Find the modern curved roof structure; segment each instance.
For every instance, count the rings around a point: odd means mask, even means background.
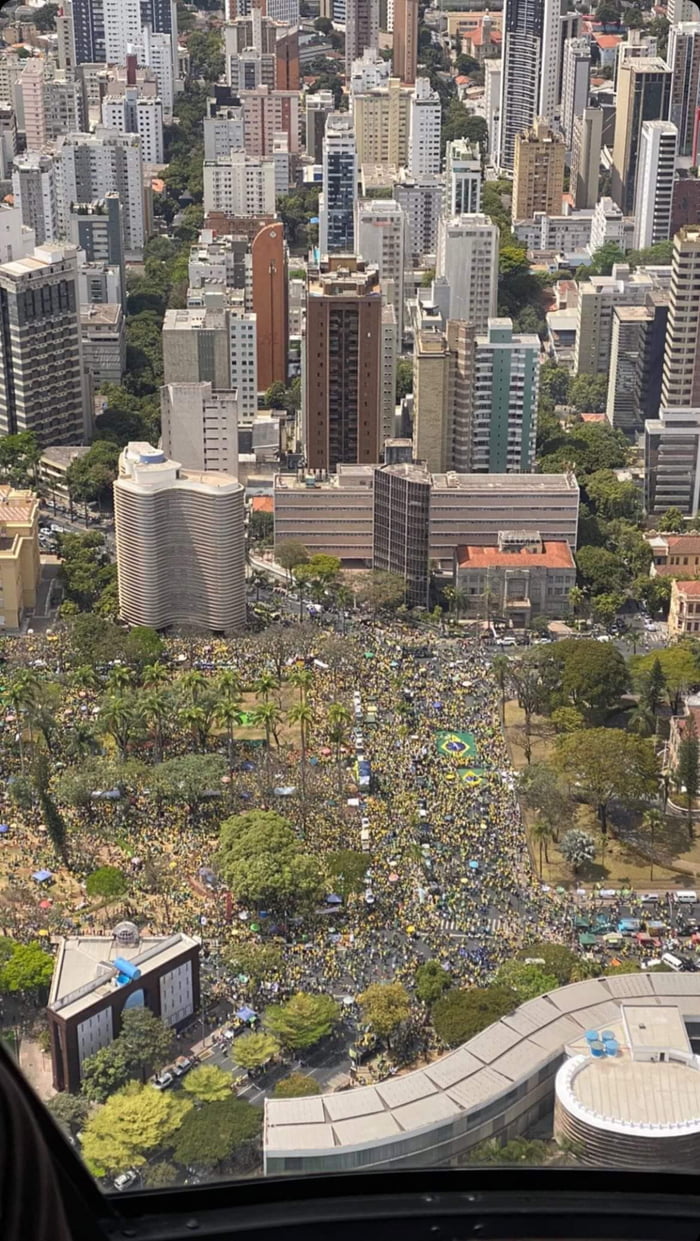
[[[555,1074],[567,1047],[578,1043],[586,1030],[603,1028],[621,1020],[621,1004],[651,1006],[675,1003],[685,1021],[700,1022],[700,973],[645,973],[614,976],[571,984],[527,1002],[449,1054],[420,1069],[370,1086],[292,1100],[266,1099],[264,1132],[265,1172],[328,1171],[379,1166],[448,1162],[477,1142],[512,1125],[523,1127],[551,1106]]]

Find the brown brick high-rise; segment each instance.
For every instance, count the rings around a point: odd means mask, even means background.
[[[257,234],[252,243],[252,287],[253,309],[257,317],[258,389],[264,391],[277,381],[287,384],[288,305],[287,259],[282,225],[279,221],[265,225]]]
[[[351,256],[337,256],[335,270],[323,272],[309,287],[304,345],[304,438],[307,462],[310,468],[334,471],[338,463],[374,463],[378,461],[381,439],[382,377],[382,298],[376,267],[365,270],[348,270],[355,262]]]

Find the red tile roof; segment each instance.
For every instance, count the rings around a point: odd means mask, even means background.
[[[676,579],[676,587],[679,593],[689,597],[700,598],[700,580],[680,580]]]
[[[700,535],[692,533],[680,535],[672,535],[666,536],[669,552],[676,554],[700,554]]]
[[[273,504],[273,498],[270,496],[255,496],[252,500],[252,512],[273,513],[274,509]]]
[[[601,49],[605,50],[617,48],[617,47],[622,41],[622,36],[616,35],[593,33],[593,38]]]
[[[552,569],[574,569],[575,565],[570,547],[567,542],[543,542],[543,552],[530,551],[526,549],[510,552],[500,551],[497,547],[467,546],[458,547],[456,552],[458,567],[463,568],[475,568],[498,567],[512,568],[527,567],[544,567]]]
[[[597,412],[586,412],[580,414],[581,420],[585,423],[599,423],[607,421],[607,417],[605,413]]]

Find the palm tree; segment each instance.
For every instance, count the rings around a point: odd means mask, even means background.
[[[17,728],[19,743],[20,765],[23,773],[24,769],[23,730],[25,717],[28,723],[30,744],[33,740],[31,724],[31,711],[38,705],[40,688],[37,674],[26,669],[22,669],[15,674],[6,691],[6,700],[17,720]]]
[[[131,670],[124,666],[117,666],[112,669],[109,674],[107,680],[107,690],[111,693],[115,693],[132,687],[134,680],[133,674]]]
[[[665,820],[661,812],[655,809],[650,809],[644,815],[642,821],[650,836],[650,880],[653,880],[654,855],[654,845],[656,836],[663,828]]]
[[[269,671],[264,671],[258,678],[254,684],[254,692],[262,697],[266,703],[274,689],[278,689],[278,681],[274,674]]]
[[[256,727],[264,727],[266,742],[266,760],[268,783],[270,782],[271,768],[271,750],[270,739],[273,735],[278,746],[277,727],[281,720],[281,709],[274,703],[266,700],[261,704],[256,705],[252,713],[252,721]]]
[[[656,732],[656,717],[654,713],[644,701],[640,699],[629,717],[627,723],[627,730],[635,734],[640,737],[650,737]]]
[[[229,776],[233,775],[233,749],[234,743],[233,730],[241,721],[241,711],[239,705],[231,698],[225,698],[217,704],[214,713],[214,719],[216,723],[221,725],[226,729],[227,735],[228,758],[229,766]]]
[[[158,663],[146,665],[143,671],[141,679],[142,686],[145,688],[154,688],[162,685],[170,680],[170,675],[166,667]]]
[[[287,679],[289,684],[299,689],[300,702],[305,702],[307,698],[307,692],[309,687],[313,681],[313,674],[310,669],[303,667],[297,667],[292,669]]]
[[[242,683],[240,675],[236,670],[230,669],[224,669],[218,676],[216,680],[216,690],[218,694],[227,699],[238,699],[242,690]]]
[[[500,691],[500,705],[501,723],[504,724],[505,706],[508,683],[511,673],[511,663],[509,657],[503,654],[499,654],[494,657],[491,667]]]
[[[328,734],[331,744],[335,746],[335,756],[338,779],[338,786],[339,796],[342,796],[343,784],[342,759],[342,750],[349,742],[349,736],[348,727],[352,718],[349,710],[341,703],[331,703],[327,715],[329,728]]]
[[[293,724],[298,724],[300,728],[300,778],[302,798],[302,821],[305,821],[305,813],[306,787],[305,783],[306,771],[306,759],[309,731],[316,720],[315,712],[307,702],[301,702],[291,707],[287,715],[288,723]]]
[[[192,733],[196,747],[205,751],[211,726],[211,715],[200,706],[195,703],[190,703],[179,709],[178,717],[182,725]]]
[[[549,842],[553,839],[554,835],[551,824],[543,820],[537,820],[533,825],[531,830],[533,839],[537,841],[539,846],[539,866],[540,878],[543,878],[543,852],[544,854],[544,860],[549,866],[549,860],[547,848]]]
[[[124,696],[114,696],[106,699],[100,710],[99,721],[100,730],[107,735],[112,737],[117,746],[122,760],[126,760],[129,743],[132,735],[141,719],[140,707],[132,700]]]
[[[71,758],[78,760],[99,753],[100,748],[93,725],[86,720],[78,719],[68,731],[64,743],[65,753]]]
[[[178,681],[179,686],[187,696],[190,702],[196,702],[200,693],[206,684],[206,679],[202,672],[195,669],[191,669],[181,675]]]
[[[79,690],[97,690],[100,686],[100,680],[94,668],[88,665],[82,665],[73,671],[71,678],[72,684]]]
[[[160,763],[163,757],[164,739],[164,725],[172,710],[172,702],[169,694],[160,689],[155,688],[141,696],[141,703],[146,721],[153,736],[154,750],[154,756],[156,763]]]
[[[575,585],[569,590],[569,603],[572,610],[573,617],[576,618],[578,612],[585,600],[585,594],[582,588]]]
[[[253,570],[249,578],[249,584],[256,590],[256,603],[259,603],[260,589],[268,584],[268,580],[266,574],[258,570]]]

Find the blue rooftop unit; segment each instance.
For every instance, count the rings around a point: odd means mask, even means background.
[[[139,968],[124,958],[118,957],[113,960],[113,967],[118,970],[117,981],[118,985],[124,985],[129,982],[137,980],[141,977],[141,972]]]

